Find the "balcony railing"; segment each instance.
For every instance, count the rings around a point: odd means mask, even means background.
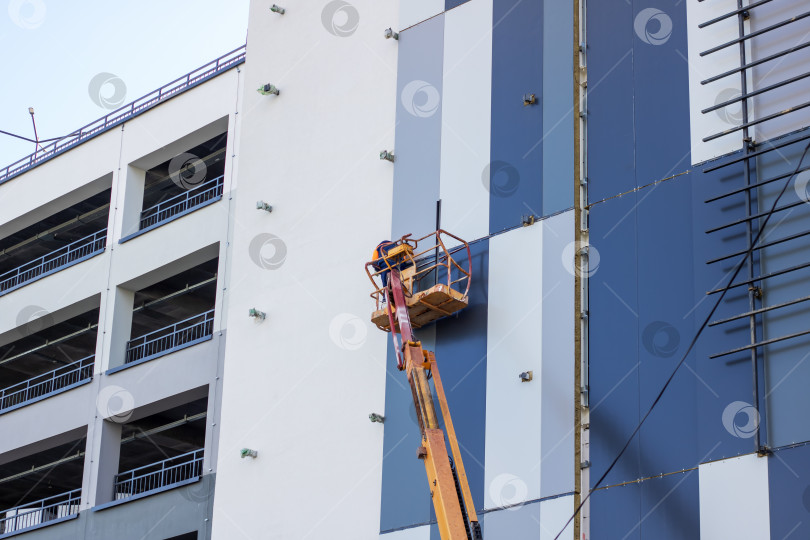
[[[90,356],[60,367],[17,384],[0,390],[0,413],[37,400],[41,398],[68,388],[82,382],[92,379],[95,356]]]
[[[195,209],[222,195],[223,189],[224,176],[220,176],[174,197],[167,199],[141,212],[140,225],[140,230],[160,224],[179,214]]]
[[[154,358],[197,343],[209,338],[213,333],[214,309],[184,320],[167,327],[149,333],[129,341],[126,348],[125,365],[136,361]]]
[[[203,448],[188,453],[117,474],[114,481],[114,490],[115,500],[125,499],[140,494],[168,487],[185,481],[194,479],[202,475],[202,469],[204,453]]]
[[[0,295],[31,282],[39,278],[63,269],[79,261],[103,251],[106,246],[106,228],[61,248],[30,262],[20,266],[15,269],[0,275]]]
[[[72,491],[53,496],[13,508],[0,511],[0,534],[4,534],[19,531],[40,525],[55,520],[77,515],[79,512],[81,489],[77,489]]]
[[[243,63],[245,59],[245,44],[238,48],[124,106],[56,141],[47,145],[42,149],[0,170],[0,184],[53,157],[123,123],[128,120],[175,96]]]

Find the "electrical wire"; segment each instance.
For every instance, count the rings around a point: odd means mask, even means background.
[[[50,142],[60,140],[75,135],[79,132],[74,132],[65,136],[46,139],[41,139],[38,141],[22,136],[9,132],[0,129],[0,134],[3,134],[30,142],[35,143],[40,142],[38,143]]]
[[[572,523],[592,494],[601,484],[619,461],[647,419],[661,399],[680,368],[696,344],[698,339],[706,328],[748,259],[752,254],[762,235],[779,202],[785,193],[791,181],[799,172],[810,147],[810,142],[806,147],[794,171],[787,179],[781,191],[774,201],[772,206],[762,222],[755,238],[738,264],[732,276],[724,288],[721,294],[691,341],[687,349],[648,410],[642,418],[619,453],[576,508],[573,514],[565,524],[560,532],[553,539],[558,540],[567,527]]]
[[[24,140],[28,142],[38,143],[37,142],[37,141],[33,139],[32,139],[12,133],[6,131],[0,130],[0,133],[13,137]]]

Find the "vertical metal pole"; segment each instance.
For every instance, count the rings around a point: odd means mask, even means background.
[[[750,172],[750,160],[746,157],[750,154],[753,143],[748,126],[743,131],[743,151],[746,158],[743,162],[745,186],[750,189],[745,189],[746,209],[746,234],[748,249],[752,248],[753,236],[753,222],[750,218],[753,214],[753,205]],[[759,401],[758,368],[758,349],[754,346],[750,351],[752,366],[753,406],[761,418]],[[751,314],[749,318],[749,327],[751,344],[757,343],[757,324],[756,315]],[[743,11],[738,14],[738,31],[740,39],[745,36],[745,21],[751,14]],[[758,288],[752,284],[749,288],[749,311],[753,312],[756,308],[757,292]],[[740,73],[741,83],[741,94],[744,96],[748,94],[747,70],[743,69]],[[742,40],[739,44],[740,66],[747,64],[746,42]],[[748,99],[743,99],[741,103],[743,124],[747,124],[749,120],[749,114]],[[747,271],[749,280],[754,279],[755,268],[754,263],[754,253],[747,260]],[[758,453],[761,448],[761,441],[759,425],[757,425],[754,438],[755,449]],[[737,6],[741,11],[744,7],[743,0],[737,0]]]

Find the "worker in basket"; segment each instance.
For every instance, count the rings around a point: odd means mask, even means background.
[[[406,260],[396,263],[390,259],[386,259],[389,252],[399,244],[386,240],[379,243],[373,252],[372,257],[372,265],[375,270],[380,273],[383,289],[387,291],[390,269],[404,270],[412,264]],[[383,294],[381,300],[384,304],[387,300],[388,294]]]
[[[388,251],[396,245],[396,244],[388,240],[384,240],[377,245],[373,252],[372,258],[373,266],[376,271],[381,272],[380,275],[382,281],[383,289],[387,289],[389,271],[388,266],[383,254],[387,255]]]

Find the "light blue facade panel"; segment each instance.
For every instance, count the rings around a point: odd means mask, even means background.
[[[394,239],[410,232],[417,238],[435,230],[439,185],[441,144],[444,18],[442,14],[402,32],[399,39],[399,55],[397,79],[397,123],[395,137],[395,157],[392,232]]]
[[[519,540],[536,540],[541,537],[541,505],[538,501],[533,503],[489,512],[483,516],[483,533],[485,538]]]
[[[570,211],[543,220],[540,224],[543,228],[542,255],[542,329],[540,339],[542,355],[542,371],[540,381],[542,385],[541,425],[541,486],[540,497],[550,497],[573,491],[575,487],[574,432],[574,390],[575,386],[574,367],[577,360],[574,345],[575,319],[575,283],[572,268],[565,263],[563,256],[573,252],[575,225],[574,212]]]
[[[543,180],[542,215],[548,215],[572,207],[574,202],[574,127],[575,121],[573,113],[574,87],[574,73],[573,56],[574,39],[573,2],[569,0],[543,0],[543,87],[542,96],[543,118],[543,142],[533,152],[542,151]]]

